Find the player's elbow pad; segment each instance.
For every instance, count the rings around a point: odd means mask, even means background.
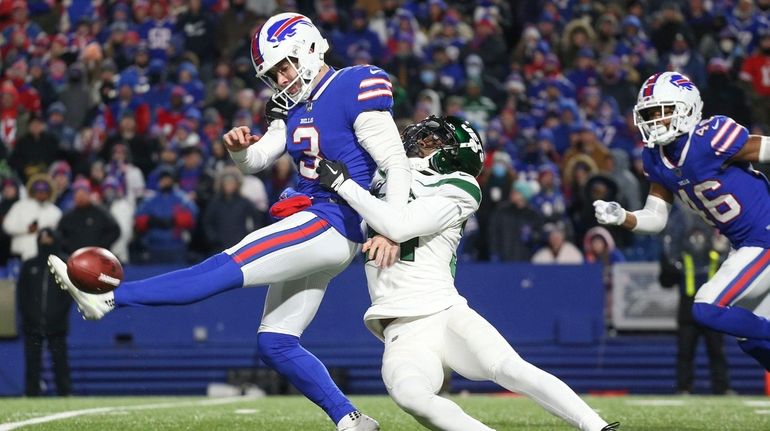
[[[639,233],[650,234],[658,233],[663,230],[666,224],[671,205],[663,199],[650,195],[648,197],[644,208],[633,212],[637,221],[636,225],[632,230]]]

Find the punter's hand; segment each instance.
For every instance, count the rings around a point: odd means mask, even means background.
[[[626,212],[618,202],[608,202],[601,200],[597,200],[593,202],[596,218],[599,223],[605,225],[622,225],[626,218]]]
[[[350,175],[345,164],[341,162],[322,159],[319,163],[316,172],[318,173],[320,185],[328,190],[336,192],[345,180],[349,179]]]
[[[286,121],[288,113],[288,110],[285,109],[277,104],[273,98],[271,97],[267,102],[265,106],[265,112],[264,114],[267,119],[267,123],[269,124],[278,119],[281,120]]]
[[[381,235],[376,235],[373,237],[368,239],[363,246],[362,251],[367,254],[368,260],[374,260],[375,265],[381,268],[385,268],[394,264],[398,257],[400,249],[400,245]]]
[[[232,152],[238,152],[246,149],[251,145],[259,141],[260,137],[259,135],[252,135],[249,127],[245,126],[242,126],[233,128],[224,135],[224,141],[226,149]]]

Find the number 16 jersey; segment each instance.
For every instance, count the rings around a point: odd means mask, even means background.
[[[643,161],[645,173],[650,182],[659,184],[681,199],[709,224],[715,227],[729,239],[734,248],[749,246],[770,248],[770,188],[764,175],[752,169],[749,162],[728,162],[748,141],[748,130],[727,116],[714,116],[700,122],[690,134],[682,136],[666,146],[657,146],[643,150]]]

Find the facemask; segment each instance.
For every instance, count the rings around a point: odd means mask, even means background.
[[[420,78],[423,84],[428,85],[432,85],[436,82],[436,77],[435,72],[429,70],[421,71]]]

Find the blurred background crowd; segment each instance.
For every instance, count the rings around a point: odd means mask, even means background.
[[[658,259],[662,250],[693,223],[673,222],[667,236],[647,237],[597,226],[591,203],[594,199],[615,200],[631,210],[642,207],[647,187],[641,164],[642,145],[633,122],[632,110],[640,83],[655,71],[676,70],[688,75],[701,90],[707,116],[717,113],[730,116],[756,133],[766,133],[770,124],[770,0],[694,0],[677,2],[650,0],[455,1],[447,0],[137,0],[133,1],[7,0],[0,2],[0,180],[3,186],[0,201],[0,268],[14,255],[26,259],[36,256],[40,230],[55,227],[58,243],[66,254],[86,244],[109,247],[126,263],[191,262],[232,245],[254,229],[272,222],[266,211],[297,178],[291,160],[285,156],[268,172],[244,176],[233,167],[220,139],[230,127],[246,125],[256,134],[265,131],[263,106],[272,93],[255,77],[249,54],[250,37],[272,13],[295,11],[310,17],[332,45],[326,62],[337,68],[358,64],[376,64],[390,73],[394,86],[394,114],[400,127],[432,114],[460,116],[472,122],[483,135],[487,156],[479,181],[483,190],[482,208],[467,226],[460,259],[571,263]]]

